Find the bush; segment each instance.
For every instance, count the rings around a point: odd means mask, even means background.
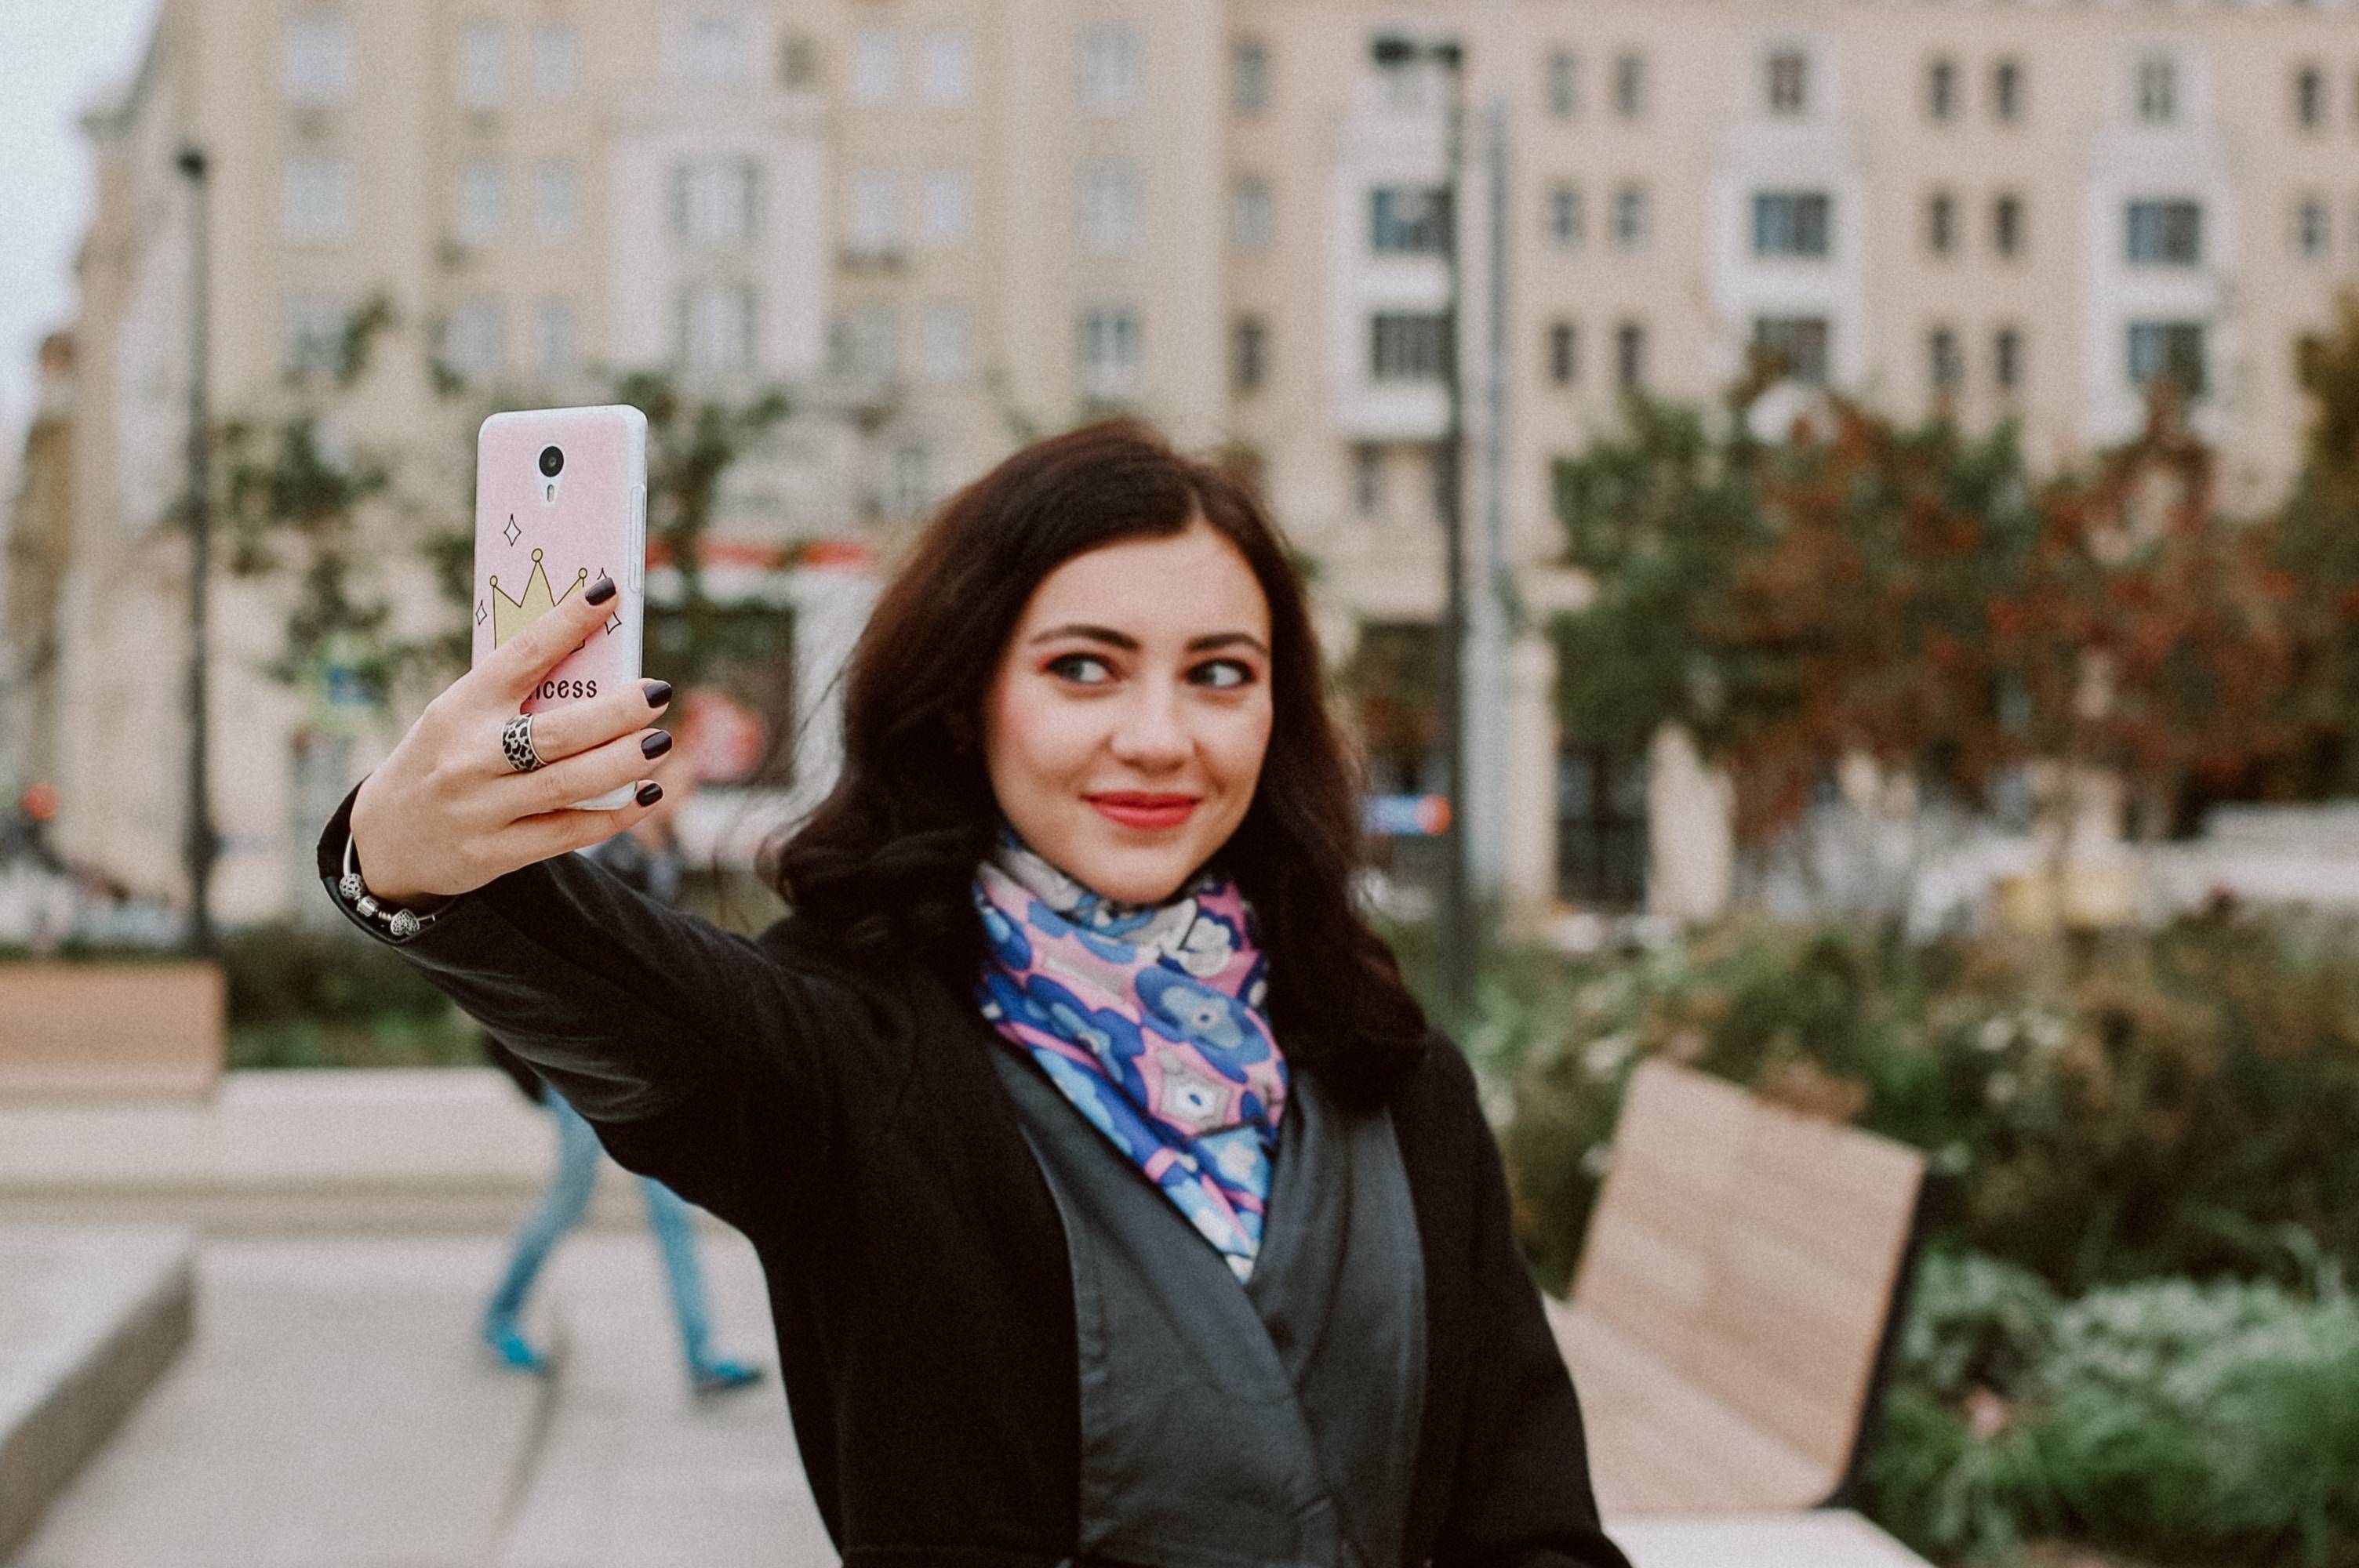
[[[1543,1279],[1562,1280],[1576,1258],[1631,1066],[1651,1054],[1684,1062],[1805,1110],[1864,1126],[1927,1151],[1937,1176],[1930,1217],[1934,1238],[2018,1262],[2066,1293],[2163,1274],[2297,1276],[2299,1266],[2275,1238],[2289,1223],[2359,1270],[2359,946],[2345,931],[2215,916],[2062,950],[1995,940],[1914,948],[1843,929],[1739,925],[1661,951],[1576,961],[1521,955],[1486,987],[1468,1043],[1505,1088],[1505,1146],[1524,1240]]]
[[[227,983],[231,1067],[419,1066],[479,1062],[478,1028],[390,948],[339,924],[332,926],[274,925],[244,928],[223,938],[220,957]]]

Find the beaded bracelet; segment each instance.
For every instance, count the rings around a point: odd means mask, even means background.
[[[440,912],[421,914],[412,910],[387,905],[368,892],[360,871],[353,839],[348,829],[344,850],[342,874],[338,884],[339,894],[363,918],[383,925],[393,942],[407,942],[438,920]]]

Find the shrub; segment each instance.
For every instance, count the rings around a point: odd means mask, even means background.
[[[230,1065],[234,1067],[384,1066],[451,1065],[478,1061],[477,1028],[391,949],[340,925],[269,925],[245,928],[224,937],[220,957],[227,982]]]

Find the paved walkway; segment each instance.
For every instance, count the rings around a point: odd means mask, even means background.
[[[642,1231],[576,1234],[560,1249],[543,1282],[537,1327],[560,1336],[563,1361],[549,1381],[501,1370],[478,1350],[472,1333],[482,1295],[505,1256],[498,1239],[214,1239],[201,1252],[198,1336],[184,1358],[49,1513],[12,1568],[647,1568],[678,1563],[815,1568],[836,1562],[802,1480],[777,1382],[701,1404],[688,1395],[651,1238]],[[739,1238],[712,1234],[703,1247],[723,1346],[770,1360],[769,1330],[756,1262]]]

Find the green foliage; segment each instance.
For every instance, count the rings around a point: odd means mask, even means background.
[[[347,1065],[446,1065],[479,1061],[476,1028],[392,949],[345,927],[276,924],[243,928],[224,937],[219,957],[226,981],[232,1068]]]
[[[2064,1304],[2028,1272],[1977,1253],[1939,1253],[1925,1259],[1867,1480],[1871,1511],[1918,1549],[1946,1561],[2000,1559],[2023,1540],[2056,1534],[2173,1562],[2329,1565],[2359,1562],[2359,1314],[2331,1269],[2302,1291],[2268,1281],[2162,1280],[2105,1289]]]

